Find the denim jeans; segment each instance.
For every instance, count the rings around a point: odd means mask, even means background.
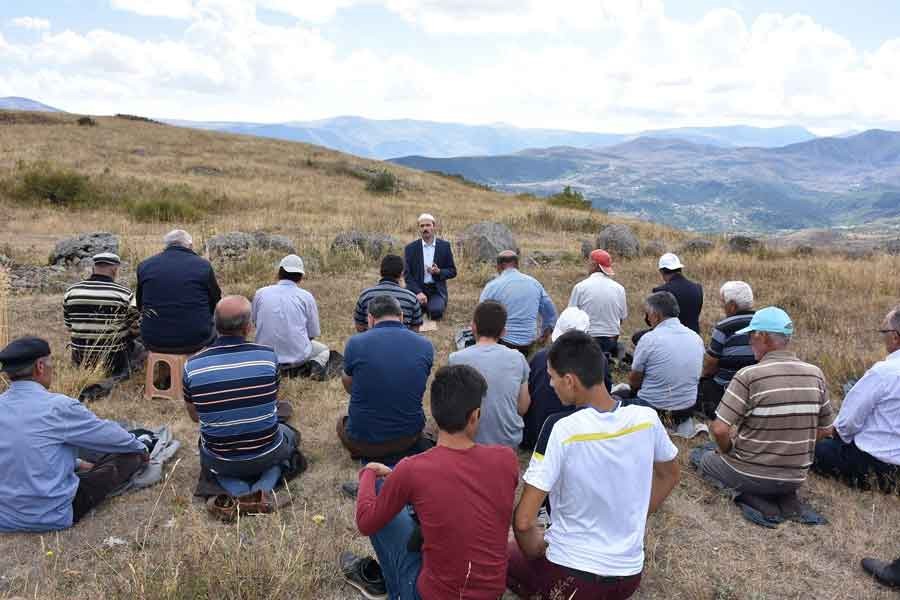
[[[200,447],[201,467],[211,473],[220,486],[234,496],[239,496],[258,491],[271,491],[281,479],[283,468],[289,465],[292,456],[298,444],[296,431],[284,424],[279,424],[279,430],[283,439],[279,448],[261,457],[243,461],[221,459],[211,454],[201,445]]]
[[[374,549],[386,583],[389,600],[421,600],[415,585],[421,569],[421,553],[407,550],[407,543],[415,527],[410,511],[410,507],[406,506],[383,528],[369,538]],[[379,479],[376,483],[376,492],[380,492],[383,480]]]

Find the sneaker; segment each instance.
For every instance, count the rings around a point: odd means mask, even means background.
[[[349,499],[356,499],[358,495],[359,484],[355,481],[349,481],[341,484],[341,494],[345,497]]]
[[[891,587],[900,587],[900,559],[892,562],[884,561],[872,558],[865,558],[860,562],[863,570],[872,575],[876,580],[884,585]]]
[[[379,564],[372,557],[359,557],[351,552],[345,551],[339,556],[339,566],[345,581],[354,587],[366,598],[370,600],[378,600],[387,599],[386,584]]]

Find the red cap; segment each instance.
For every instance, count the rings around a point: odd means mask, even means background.
[[[591,252],[589,256],[591,261],[598,265],[605,274],[610,276],[615,274],[613,273],[611,256],[605,250],[597,249]]]

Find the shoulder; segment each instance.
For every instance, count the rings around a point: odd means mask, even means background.
[[[417,246],[421,248],[421,241],[419,238],[408,243],[405,247],[405,251],[408,252],[414,250]]]

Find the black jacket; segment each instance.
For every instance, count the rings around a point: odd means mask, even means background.
[[[699,321],[699,316],[702,309],[703,299],[703,290],[701,285],[689,280],[679,273],[675,273],[668,282],[653,289],[653,292],[667,291],[673,294],[677,300],[680,308],[679,320],[685,326],[700,334]]]
[[[405,264],[405,277],[406,288],[416,294],[423,292],[425,271],[423,255],[422,240],[419,239],[408,244],[405,248],[404,256]],[[437,288],[438,294],[446,300],[448,295],[446,280],[456,277],[457,273],[450,243],[438,238],[435,243],[434,263],[440,268],[440,272],[432,277]]]

